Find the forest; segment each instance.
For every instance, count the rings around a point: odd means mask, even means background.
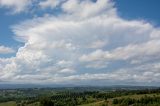
[[[145,88],[141,89],[137,88],[111,88],[111,89],[103,87],[96,88],[92,87],[69,87],[67,88],[32,88],[22,89],[24,88],[16,89],[1,89],[0,92],[0,106],[159,106],[160,102],[160,88]]]

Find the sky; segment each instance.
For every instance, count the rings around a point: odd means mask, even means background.
[[[45,84],[64,84],[87,85],[156,85],[160,86],[160,20],[160,15],[158,12],[160,9],[160,0],[20,0],[0,0],[0,83]]]

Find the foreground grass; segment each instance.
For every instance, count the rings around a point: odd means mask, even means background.
[[[106,101],[100,101],[96,102],[87,104],[81,105],[79,106],[102,106],[102,104]]]
[[[91,100],[89,101],[97,101],[92,103],[80,105],[81,106],[119,106],[117,105],[113,105],[112,103],[113,99],[129,98],[136,99],[141,99],[139,98],[146,96],[144,95],[152,97],[155,96],[160,96],[160,94],[141,94],[139,95],[130,95],[118,97],[113,98],[106,100],[108,101],[102,100],[96,100],[98,101],[94,100],[92,99],[94,98],[90,98]],[[12,101],[10,102],[0,103],[0,106],[17,106],[16,103],[17,102]],[[39,104],[37,101],[36,103],[25,105],[26,106],[39,106]]]
[[[144,95],[152,97],[156,95],[156,96],[160,96],[160,94],[141,94],[139,95],[130,95],[118,97],[113,98],[109,99],[106,101],[102,100],[104,101],[100,101],[92,103],[81,105],[79,106],[104,106],[102,105],[107,106],[119,106],[117,105],[113,105],[112,103],[113,99],[117,99],[126,98],[139,99],[142,97],[146,96]]]
[[[17,106],[16,103],[17,102],[12,101],[10,102],[0,103],[0,106]]]
[[[12,101],[10,102],[0,103],[0,106],[17,106],[16,102]],[[25,105],[26,106],[39,106],[39,103],[37,101],[36,103]]]

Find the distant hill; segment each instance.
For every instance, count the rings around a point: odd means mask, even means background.
[[[0,84],[0,89],[11,89],[26,88],[64,88],[75,89],[88,90],[86,89],[91,90],[105,90],[103,89],[110,90],[133,90],[148,89],[155,89],[159,87],[154,86],[139,86],[123,85],[119,85],[103,86],[97,86],[81,85],[66,85],[50,84],[46,85],[34,84]]]

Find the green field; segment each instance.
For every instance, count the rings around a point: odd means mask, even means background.
[[[96,102],[87,104],[81,105],[79,106],[102,106],[103,103],[105,103],[105,101],[100,101]]]
[[[10,102],[0,103],[0,106],[17,106],[16,102],[12,101]],[[35,103],[26,105],[24,106],[39,106],[39,103]]]
[[[160,94],[143,94],[139,95],[130,95],[118,97],[113,98],[106,100],[108,101],[102,100],[100,100],[96,102],[86,104],[80,105],[78,106],[119,106],[117,105],[113,105],[112,103],[113,99],[117,98],[115,99],[127,98],[131,98],[138,99],[142,97],[147,96],[151,97],[155,96],[155,95],[160,97]],[[17,102],[12,101],[10,102],[0,103],[0,106],[17,106],[16,103]],[[35,103],[26,105],[24,106],[39,106],[39,103]]]
[[[108,101],[102,100],[100,100],[96,102],[86,104],[80,105],[78,106],[119,106],[117,105],[113,105],[112,103],[113,99],[117,98],[115,99],[127,98],[131,98],[138,99],[142,97],[147,96],[151,97],[155,96],[155,95],[160,97],[160,94],[144,94],[140,95],[130,95],[118,97],[113,98],[106,100]],[[0,106],[17,106],[16,103],[17,102],[12,101],[10,102],[0,103]],[[39,106],[39,103],[35,103],[26,105],[24,106]]]
[[[17,103],[12,101],[10,102],[0,103],[0,106],[18,106],[15,104]]]
[[[113,105],[112,103],[113,99],[117,98],[115,99],[127,98],[140,99],[142,97],[147,96],[151,97],[155,96],[155,95],[160,97],[160,94],[143,94],[141,95],[129,95],[125,96],[117,97],[110,99],[109,99],[106,101],[104,101],[104,100],[92,103],[81,105],[79,106],[119,106],[117,105]]]
[[[48,88],[45,88],[41,89],[12,89],[0,90],[0,106],[159,106],[160,102],[160,89],[150,89],[130,90],[122,90],[118,88],[118,90],[110,90],[110,91],[103,88],[103,89],[98,88],[93,90],[86,88],[66,88],[56,89]]]

